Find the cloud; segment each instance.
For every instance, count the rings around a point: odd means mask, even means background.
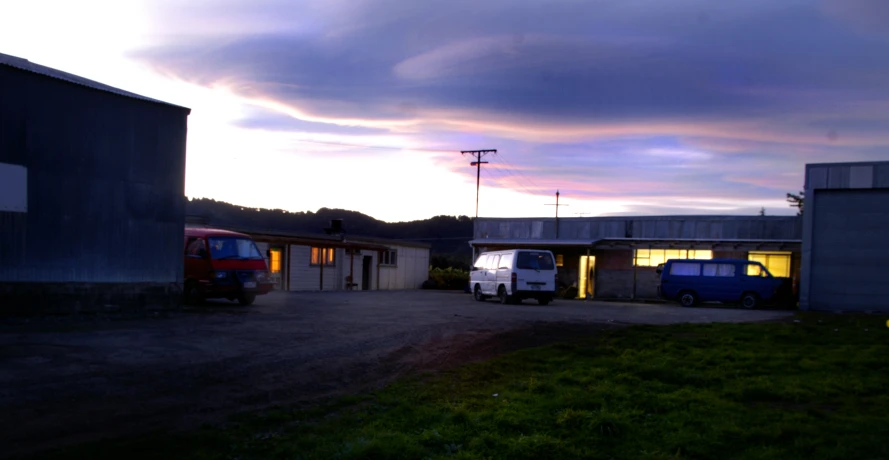
[[[352,135],[358,136],[363,135],[384,134],[390,132],[386,129],[357,126],[346,126],[337,124],[317,122],[303,120],[281,113],[268,110],[254,109],[247,116],[234,122],[235,126],[251,129],[305,133]]]
[[[373,137],[399,136],[398,148],[415,148],[442,169],[476,179],[460,149],[496,148],[500,151],[483,170],[483,178],[499,187],[534,194],[549,194],[556,189],[583,199],[639,198],[641,211],[660,199],[664,209],[759,209],[745,200],[780,203],[783,189],[797,190],[805,162],[884,158],[889,144],[889,79],[889,58],[882,32],[889,31],[884,0],[760,0],[714,3],[706,0],[556,1],[459,0],[414,2],[409,0],[294,2],[282,0],[226,1],[223,7],[203,1],[166,3],[166,36],[132,55],[160,72],[207,86],[223,86],[261,108],[235,123],[253,129],[340,136],[347,147],[352,136],[363,137],[354,147],[387,145]],[[703,203],[690,197],[711,197],[720,203]]]

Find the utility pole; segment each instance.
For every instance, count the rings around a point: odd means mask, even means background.
[[[553,205],[556,207],[555,217],[555,221],[556,227],[555,225],[556,233],[556,239],[560,238],[559,237],[559,229],[558,210],[559,206],[569,206],[564,204],[559,204],[559,199],[560,193],[557,189],[556,196],[556,203]],[[548,205],[552,205],[554,204],[545,204]]]
[[[489,153],[495,153],[498,151],[495,149],[490,149],[486,150],[478,150],[460,151],[464,155],[468,153],[474,156],[476,161],[470,162],[471,166],[477,166],[477,188],[476,211],[476,219],[478,216],[479,194],[480,184],[480,169],[482,164],[487,164],[487,161],[481,161],[481,158],[485,155]]]

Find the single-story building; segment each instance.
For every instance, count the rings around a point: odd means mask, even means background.
[[[550,250],[555,254],[560,285],[577,286],[577,298],[620,299],[654,299],[658,296],[656,266],[668,259],[685,258],[695,259],[740,258],[762,262],[774,276],[799,279],[802,244],[802,219],[795,216],[671,216],[633,217],[546,218],[477,218],[474,227],[474,237],[470,242],[474,257],[484,251],[509,248],[533,248]]]
[[[265,258],[277,290],[292,291],[392,290],[420,289],[428,277],[430,258],[430,244],[345,234],[336,232],[342,223],[334,221],[331,226],[334,230],[333,234],[321,234],[267,231],[240,228],[220,227],[250,235]],[[190,217],[188,226],[214,226]]]
[[[889,312],[889,247],[885,244],[889,238],[889,161],[877,162],[806,164],[805,192],[803,214],[803,239],[800,287],[800,308],[804,310],[859,311]]]

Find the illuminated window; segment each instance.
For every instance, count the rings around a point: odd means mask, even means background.
[[[388,249],[390,250],[382,251],[381,256],[380,265],[387,266],[397,266],[397,250],[393,249]]]
[[[759,262],[775,277],[791,277],[791,252],[763,252],[750,252],[747,260]]]
[[[556,257],[556,266],[558,267],[562,267],[564,263],[564,258],[562,254],[557,254]]]
[[[674,249],[637,249],[635,252],[634,265],[639,266],[655,267],[671,259],[712,259],[712,250],[696,250]]]
[[[311,265],[319,265],[322,260],[324,261],[324,265],[331,266],[335,265],[335,248],[323,248],[311,247]]]
[[[272,273],[280,273],[281,269],[281,249],[271,249],[270,252],[270,261],[269,259],[270,271]]]

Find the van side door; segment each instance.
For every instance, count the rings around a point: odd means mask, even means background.
[[[772,297],[774,290],[774,284],[773,280],[765,269],[760,263],[752,261],[744,264],[744,268],[741,279],[742,288],[736,299],[737,301],[744,292],[755,292],[762,300],[768,300]]]
[[[492,295],[496,294],[496,278],[497,264],[499,261],[500,256],[497,254],[492,254],[487,257],[485,265],[485,284],[482,291],[486,294]]]
[[[508,291],[510,289],[511,281],[511,277],[513,270],[513,262],[514,258],[513,253],[505,253],[500,256],[495,277],[495,293],[501,284],[507,287]]]
[[[209,254],[204,237],[189,237],[186,242],[184,253],[184,274],[185,279],[203,280],[208,278],[210,266],[209,261]]]

